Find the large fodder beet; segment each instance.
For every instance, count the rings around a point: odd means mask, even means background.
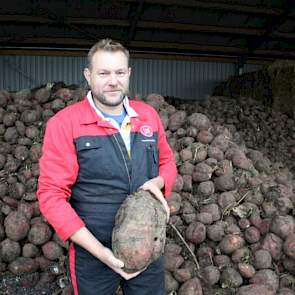
[[[134,272],[143,269],[158,258],[163,254],[166,237],[166,213],[162,204],[148,191],[139,190],[133,194],[128,196],[118,211],[116,217],[112,237],[112,248],[115,256],[124,262],[124,270],[127,272]]]

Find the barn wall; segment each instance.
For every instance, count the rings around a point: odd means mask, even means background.
[[[234,75],[235,67],[234,63],[208,62],[200,62],[169,60],[143,59],[131,59],[132,75],[130,89],[131,93],[136,94],[145,95],[149,93],[156,92],[166,96],[171,96],[189,99],[201,99],[211,94],[214,87],[221,81],[226,80],[229,76]],[[6,56],[4,55],[0,57],[0,88],[11,91],[15,91],[26,88],[33,88],[49,82],[58,81],[62,81],[68,84],[76,84],[82,87],[86,85],[82,72],[85,64],[85,58],[81,57],[36,56]],[[245,65],[245,71],[253,71],[262,67],[258,65]]]

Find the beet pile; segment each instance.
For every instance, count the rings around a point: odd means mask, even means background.
[[[210,120],[228,128],[232,133],[236,142],[245,144],[248,148],[257,149],[270,159],[275,164],[289,168],[295,174],[295,161],[293,160],[295,155],[295,119],[280,112],[276,112],[269,106],[253,99],[245,97],[231,98],[223,96],[212,96],[201,101],[193,102],[170,97],[167,97],[167,101],[175,106],[179,110],[184,110],[189,114],[198,112],[207,115]]]
[[[237,144],[235,138],[239,138],[238,134],[220,124],[211,121],[203,113],[178,110],[168,104],[158,95],[150,95],[147,99],[160,113],[165,126],[169,142],[175,152],[179,174],[174,190],[168,200],[171,210],[170,222],[177,228],[187,245],[182,240],[172,227],[167,233],[168,239],[165,252],[166,260],[166,287],[168,293],[181,295],[206,294],[236,294],[240,295],[273,294],[294,294],[295,286],[295,220],[293,216],[295,200],[294,182],[292,172],[274,164],[259,151]]]
[[[175,152],[179,175],[168,202],[171,209],[170,224],[167,229],[167,238],[165,250],[166,264],[166,282],[167,294],[191,295],[228,294],[248,295],[265,294],[294,294],[295,286],[295,221],[293,216],[295,203],[294,180],[291,172],[292,156],[287,156],[294,147],[294,122],[274,113],[270,115],[253,104],[244,102],[242,110],[238,112],[240,106],[229,102],[224,98],[211,97],[205,103],[181,104],[176,108],[157,95],[150,95],[144,99],[159,111],[170,143]],[[40,213],[36,199],[37,179],[39,174],[38,161],[46,121],[59,110],[83,97],[85,90],[56,83],[39,88],[12,93],[0,91],[0,273],[1,277],[15,275],[19,286],[32,290],[53,282],[63,289],[63,295],[68,293],[65,260],[67,244],[60,241]],[[2,282],[1,290],[5,289],[6,294],[13,294],[13,286]],[[260,126],[264,139],[259,140],[256,124]],[[284,168],[285,164],[273,164],[278,161],[289,164],[290,169]],[[253,119],[247,119],[249,111]],[[277,128],[278,121],[283,127]],[[267,145],[260,149],[264,141]]]
[[[39,172],[38,163],[43,135],[46,121],[55,113],[67,105],[76,101],[82,97],[85,91],[74,87],[65,89],[65,84],[61,83],[49,84],[43,87],[31,90],[27,89],[13,93],[5,91],[0,91],[0,267],[1,277],[6,271],[14,275],[21,276],[14,282],[10,277],[0,280],[1,284],[0,289],[7,294],[16,294],[15,285],[17,285],[20,294],[28,294],[20,290],[23,287],[34,288],[45,286],[57,280],[59,287],[65,287],[67,279],[65,275],[65,249],[68,245],[59,240],[53,230],[41,215],[36,197],[37,183]],[[53,294],[52,290],[48,290],[49,294]],[[42,294],[36,291],[32,294]]]

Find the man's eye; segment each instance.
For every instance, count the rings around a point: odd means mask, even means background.
[[[100,71],[99,76],[103,77],[107,76],[107,73],[105,72],[101,72]]]
[[[125,71],[119,71],[118,74],[120,76],[124,76],[126,74]]]

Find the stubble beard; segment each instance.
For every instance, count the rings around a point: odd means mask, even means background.
[[[100,103],[108,107],[114,107],[118,106],[122,103],[124,99],[127,94],[127,90],[126,92],[121,92],[120,97],[115,101],[111,101],[106,97],[107,96],[101,93],[101,94],[94,93],[92,90],[93,98],[96,100]]]

